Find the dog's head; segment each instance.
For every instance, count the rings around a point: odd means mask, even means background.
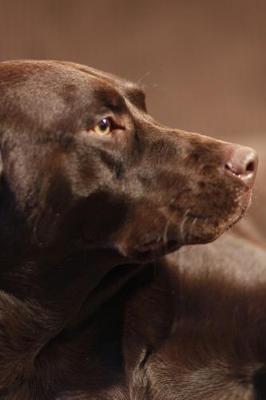
[[[20,242],[26,241],[28,246],[53,247],[63,243],[66,252],[79,248],[98,249],[111,248],[129,260],[146,259],[163,254],[186,244],[203,243],[214,240],[241,217],[249,204],[257,163],[255,152],[250,149],[215,140],[201,135],[167,128],[154,121],[147,113],[144,92],[133,84],[104,73],[75,64],[59,62],[19,61],[0,63],[0,114],[1,160],[0,213],[2,218],[0,235],[3,244],[9,240]]]

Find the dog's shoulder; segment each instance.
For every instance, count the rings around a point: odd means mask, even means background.
[[[255,285],[261,282],[266,282],[266,249],[232,233],[227,233],[214,242],[206,245],[187,246],[167,256],[168,266],[172,265],[171,269],[175,269],[175,265],[178,265],[178,272],[189,274],[192,276],[206,276],[206,274],[217,279],[222,278],[229,281],[238,283],[240,286],[249,285]]]
[[[154,277],[146,287],[142,287],[127,306],[126,331],[124,341],[127,372],[130,377],[132,387],[141,399],[148,399],[158,392],[167,399],[178,393],[181,398],[206,398],[213,384],[217,387],[217,393],[212,393],[211,399],[219,399],[223,397],[254,399],[255,393],[263,391],[261,383],[265,378],[265,369],[264,362],[266,350],[262,339],[266,333],[264,318],[266,310],[266,275],[265,252],[261,249],[236,236],[229,234],[211,244],[204,246],[189,246],[166,257],[162,262],[152,266]],[[156,382],[160,382],[159,388]]]

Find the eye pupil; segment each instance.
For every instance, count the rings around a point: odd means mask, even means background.
[[[106,118],[105,118],[101,120],[98,125],[101,131],[103,131],[103,132],[110,128],[110,121]]]

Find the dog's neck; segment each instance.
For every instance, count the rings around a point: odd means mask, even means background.
[[[98,308],[112,296],[135,274],[142,268],[141,266],[121,264],[121,259],[114,252],[96,251],[83,252],[59,259],[59,252],[55,257],[51,254],[42,259],[41,253],[34,259],[20,258],[18,254],[13,255],[14,265],[9,265],[0,278],[1,289],[0,296],[0,303],[1,325],[5,326],[5,332],[0,335],[0,353],[5,364],[0,361],[0,389],[12,386],[18,380],[24,380],[34,374],[33,364],[40,354],[45,357],[45,350],[49,343],[65,332],[74,332],[85,324]],[[11,342],[10,348],[5,344]]]
[[[0,289],[6,293],[15,296],[22,301],[26,300],[34,303],[47,310],[51,310],[67,315],[63,318],[68,320],[84,302],[87,298],[91,298],[92,308],[92,312],[100,301],[100,287],[105,286],[103,293],[111,295],[126,281],[136,272],[136,264],[126,264],[122,258],[115,252],[110,250],[94,250],[88,251],[82,250],[78,252],[65,253],[53,248],[48,252],[46,248],[43,253],[41,249],[37,251],[30,250],[31,257],[27,257],[27,253],[13,252],[12,256],[5,257],[5,251],[0,252],[0,258],[2,266],[2,270],[0,276]],[[112,279],[113,274],[116,274],[116,278]],[[8,258],[8,266],[6,261]]]

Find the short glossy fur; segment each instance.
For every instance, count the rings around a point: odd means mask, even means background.
[[[251,188],[224,168],[235,146],[200,135],[167,128],[154,121],[147,113],[144,92],[133,84],[110,75],[76,64],[52,61],[13,61],[0,64],[0,148],[1,152],[0,221],[0,393],[5,400],[56,400],[227,399],[261,399],[265,398],[266,270],[264,252],[230,235],[208,245],[241,218],[250,201]],[[115,125],[111,134],[105,137],[98,136],[93,129],[100,119],[111,117]]]

